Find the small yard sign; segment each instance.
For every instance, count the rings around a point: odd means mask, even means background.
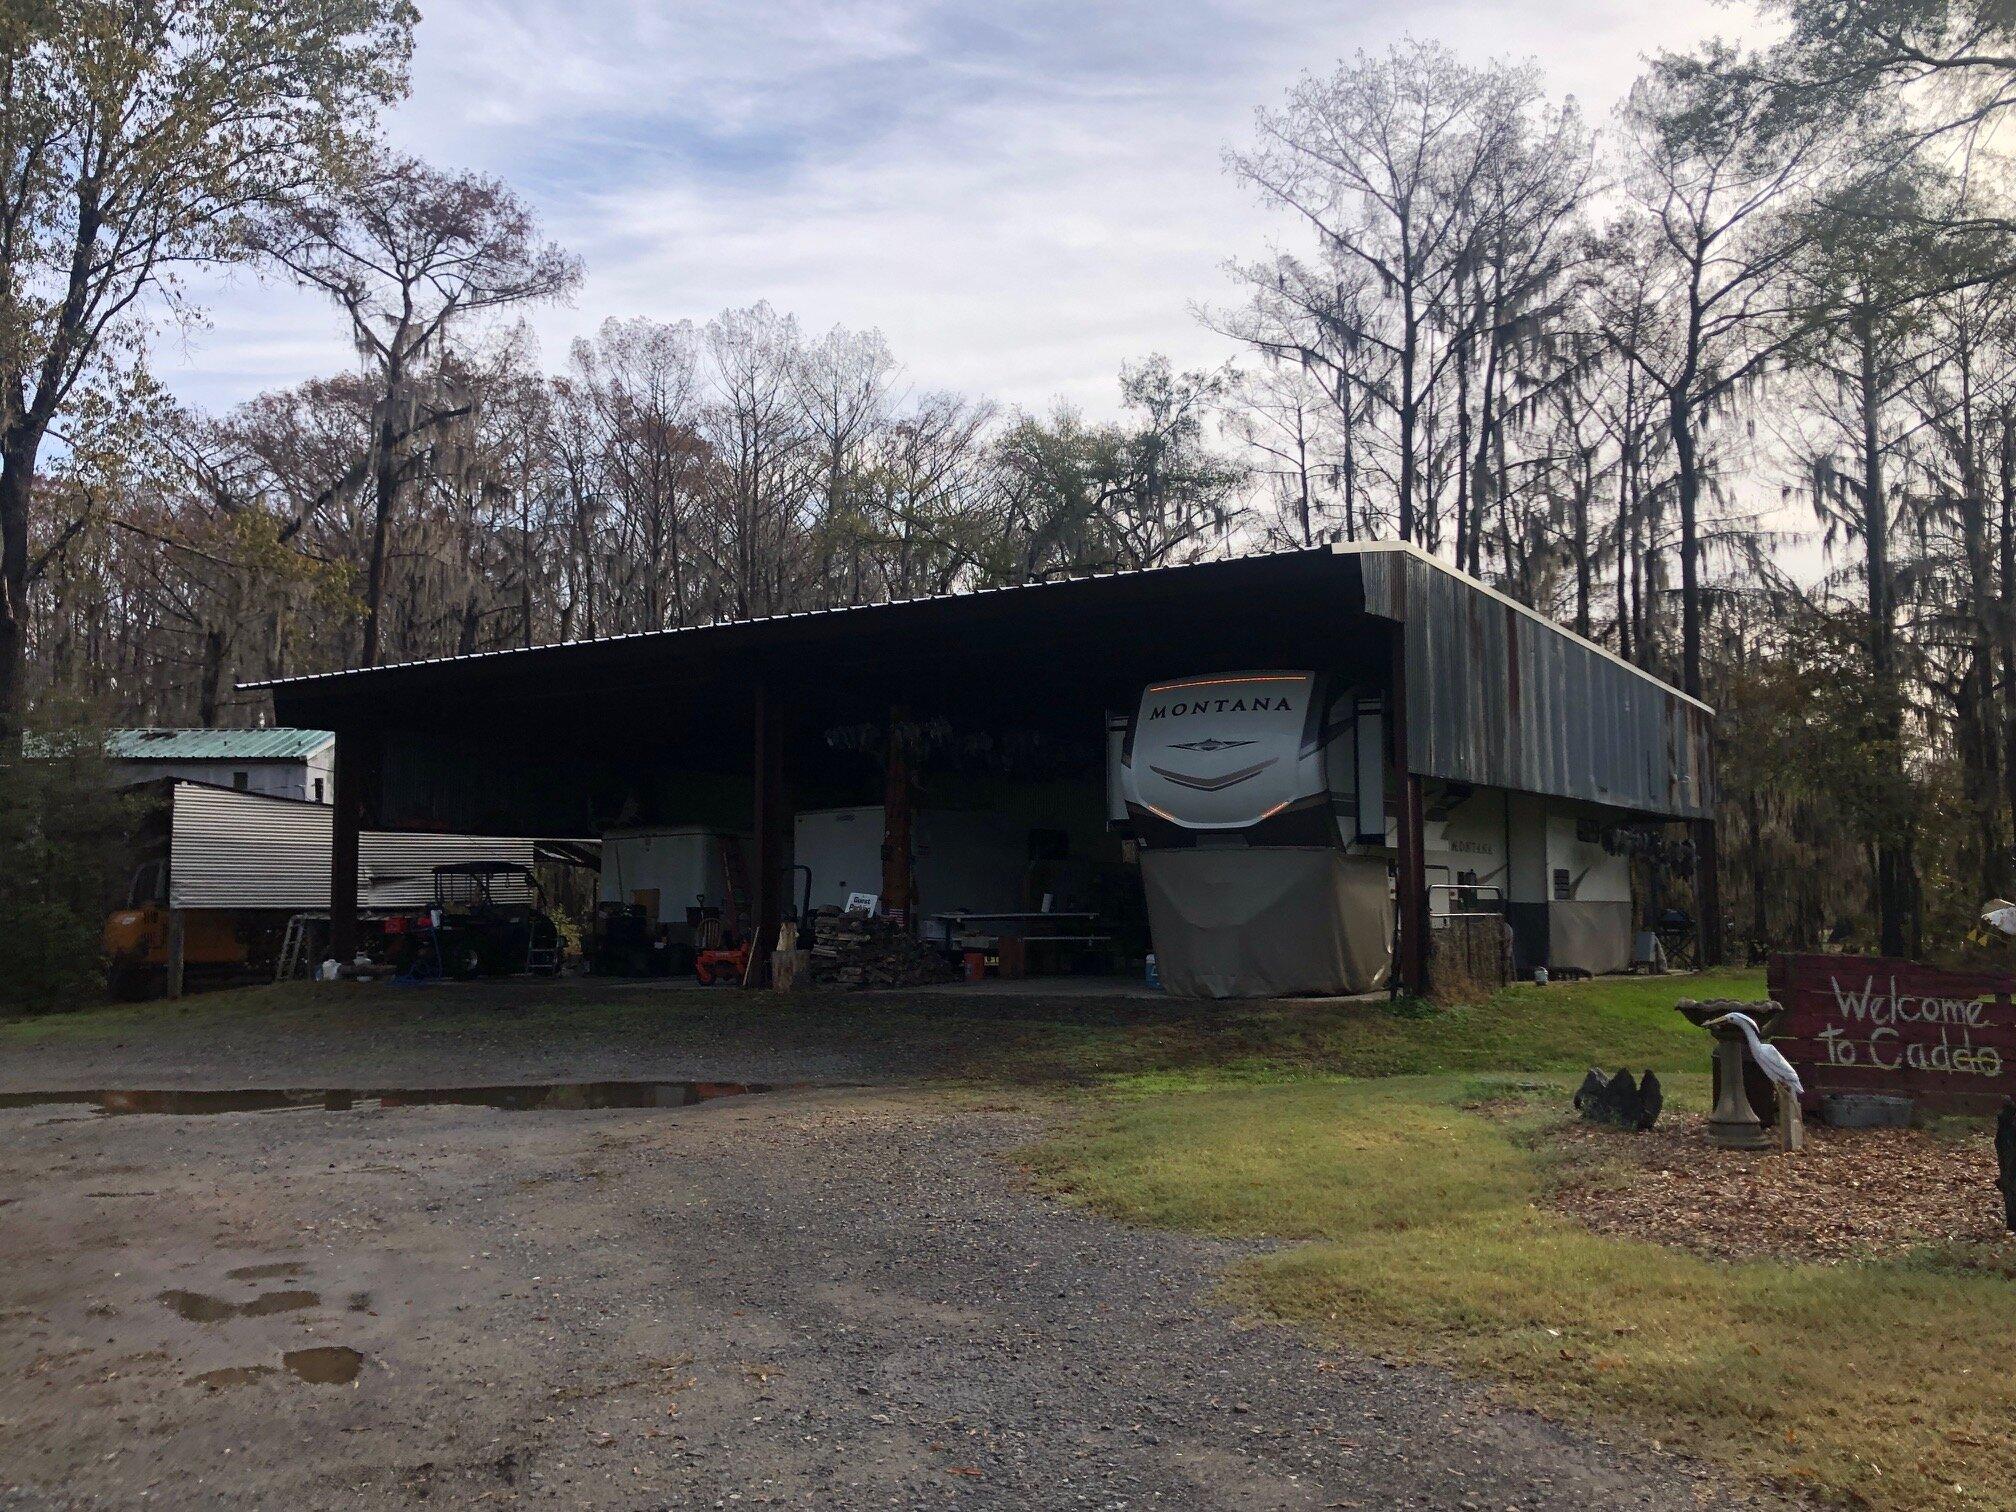
[[[1927,1107],[1974,1111],[1993,1107],[2016,1091],[2016,977],[2002,973],[1941,970],[1904,960],[1861,956],[1798,954],[1772,956],[1768,976],[1770,997],[1789,1010],[1774,1039],[1801,1074],[1809,1106],[1829,1092],[1881,1092],[1912,1097]]]

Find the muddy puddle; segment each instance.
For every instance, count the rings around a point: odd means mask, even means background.
[[[250,1317],[266,1316],[318,1306],[321,1300],[318,1293],[307,1290],[283,1290],[266,1293],[245,1303],[235,1303],[206,1294],[183,1290],[172,1290],[161,1293],[158,1300],[187,1321],[210,1323],[241,1316]]]
[[[512,1111],[551,1111],[677,1108],[726,1097],[775,1091],[774,1084],[698,1081],[603,1081],[406,1089],[236,1089],[216,1091],[158,1090],[112,1090],[0,1093],[0,1107],[83,1106],[111,1116],[141,1114],[191,1115],[319,1109],[327,1111],[445,1105],[481,1107]]]
[[[329,1385],[347,1385],[358,1377],[364,1357],[358,1350],[342,1346],[315,1346],[287,1352],[283,1355],[283,1368],[309,1384]]]
[[[315,1346],[283,1353],[281,1366],[259,1365],[230,1366],[201,1373],[193,1378],[196,1384],[215,1390],[247,1385],[254,1381],[277,1374],[283,1369],[303,1382],[316,1385],[347,1385],[353,1383],[360,1373],[364,1357],[359,1351],[343,1346]]]

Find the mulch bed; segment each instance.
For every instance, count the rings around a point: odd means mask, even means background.
[[[1553,1197],[1559,1208],[1598,1233],[1662,1243],[1718,1259],[1783,1258],[1829,1263],[1896,1254],[1928,1246],[1960,1246],[1967,1258],[1997,1269],[2016,1265],[2016,1237],[2004,1229],[1996,1163],[1987,1133],[1968,1139],[1945,1138],[1917,1130],[1838,1130],[1809,1124],[1807,1148],[1798,1153],[1729,1151],[1709,1145],[1703,1115],[1669,1115],[1652,1132],[1630,1133],[1575,1120],[1555,1134],[1571,1155]]]

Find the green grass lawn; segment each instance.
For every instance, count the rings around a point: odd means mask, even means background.
[[[2006,1275],[1956,1269],[1936,1256],[1830,1266],[1778,1262],[1724,1263],[1592,1234],[1544,1201],[1557,1158],[1537,1132],[1563,1114],[1574,1077],[1556,1074],[1589,1063],[1660,1067],[1673,1104],[1705,1105],[1704,1040],[1670,1012],[1676,996],[1752,995],[1762,984],[1749,976],[1720,982],[1604,982],[1512,991],[1492,1005],[1396,1026],[1421,1033],[1404,1051],[1372,1035],[1370,1064],[1387,1073],[1415,1072],[1442,1055],[1440,1074],[1313,1078],[1298,1060],[1246,1078],[1144,1073],[1115,1080],[1073,1125],[1026,1156],[1048,1189],[1129,1222],[1301,1241],[1236,1268],[1225,1284],[1237,1302],[1394,1358],[1439,1362],[1493,1383],[1510,1398],[1570,1418],[1633,1425],[1648,1438],[1825,1496],[1891,1508],[2016,1506],[2016,1451],[2007,1429],[2016,1411],[2016,1282]],[[1477,1071],[1492,1061],[1525,1074]]]
[[[1418,1000],[1310,1004],[1202,1005],[1179,1019],[1082,1036],[1049,1048],[1034,1044],[1018,1073],[1026,1080],[1096,1077],[1135,1092],[1340,1075],[1382,1077],[1463,1071],[1582,1071],[1594,1063],[1664,1071],[1699,1069],[1706,1060],[1705,1037],[1672,1010],[1679,997],[1757,999],[1764,995],[1762,972],[1723,972],[1659,978],[1615,978],[1506,989],[1484,1004],[1440,1008]]]
[[[105,1006],[0,1022],[0,1053],[10,1046],[115,1044],[154,1028],[180,1035],[285,1036],[310,1025],[318,1031],[452,1033],[458,1023],[488,1032],[507,1008],[513,1035],[577,1040],[676,1025],[692,1018],[755,1035],[810,1026],[841,1039],[936,1039],[947,1075],[1033,1085],[1120,1081],[1139,1088],[1280,1080],[1316,1076],[1385,1076],[1452,1070],[1579,1071],[1593,1060],[1666,1070],[1699,1066],[1704,1040],[1671,1010],[1676,997],[1761,996],[1759,973],[1617,979],[1510,989],[1481,1006],[1440,1008],[1417,1001],[1201,1003],[1148,999],[1044,998],[1038,981],[1025,996],[900,994],[696,992],[587,981],[552,984],[521,978],[423,991],[379,985],[298,983],[197,994],[174,1003]]]

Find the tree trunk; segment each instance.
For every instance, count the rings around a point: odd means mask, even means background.
[[[398,432],[395,415],[402,372],[394,346],[395,358],[388,364],[382,411],[378,418],[378,437],[374,467],[374,511],[372,537],[367,569],[366,614],[360,666],[375,666],[379,660],[389,524],[396,506],[399,481]]]
[[[1629,525],[1630,516],[1629,489],[1631,463],[1629,443],[1620,441],[1617,502],[1615,612],[1617,627],[1618,655],[1628,662],[1633,658],[1633,639],[1631,631],[1628,591],[1630,538]]]
[[[1594,491],[1593,452],[1585,451],[1582,456],[1574,496],[1574,518],[1577,597],[1574,629],[1586,640],[1591,635],[1591,612],[1593,589],[1592,546],[1590,527],[1591,503]]]
[[[1457,461],[1454,552],[1458,571],[1470,571],[1469,556],[1471,545],[1470,512],[1471,478],[1468,462],[1471,427],[1470,383],[1471,335],[1467,330],[1459,339],[1459,353],[1456,361]]]
[[[1418,532],[1414,494],[1417,474],[1415,450],[1418,430],[1418,401],[1415,391],[1418,332],[1411,304],[1411,291],[1400,357],[1401,381],[1399,424],[1398,533],[1402,542],[1413,542]]]
[[[1978,879],[1983,896],[2002,896],[2007,874],[2002,848],[1995,695],[1995,592],[1987,532],[1987,503],[1982,482],[1974,412],[1976,400],[1971,342],[1964,333],[1958,347],[1960,390],[1958,446],[1960,451],[1962,535],[1967,572],[1969,643],[1960,710],[1962,724],[1963,784],[1975,817]]]
[[[0,748],[10,748],[22,731],[27,706],[26,665],[29,553],[29,517],[40,436],[23,434],[28,428],[23,422],[0,446]]]
[[[2007,812],[2016,816],[2016,404],[2003,404],[1999,417],[1999,560],[1998,631],[2003,691],[2002,711],[2004,806]]]
[[[219,725],[222,708],[226,660],[226,637],[220,629],[211,628],[205,631],[204,654],[199,699],[199,723],[207,729]]]
[[[1896,673],[1893,611],[1890,604],[1889,521],[1879,415],[1883,398],[1877,370],[1874,329],[1866,315],[1858,328],[1864,534],[1867,553],[1869,646],[1880,737],[1886,743],[1881,759],[1885,780],[1876,843],[1876,881],[1880,954],[1900,957],[1906,950],[1907,885],[1903,870],[1905,843],[1899,832],[1903,817],[1892,810],[1904,800],[1906,779],[1903,770],[1903,693]]]
[[[1699,579],[1697,506],[1700,486],[1696,438],[1692,424],[1691,406],[1684,392],[1676,391],[1669,401],[1669,432],[1674,443],[1681,528],[1682,689],[1692,697],[1703,696],[1701,589]]]

